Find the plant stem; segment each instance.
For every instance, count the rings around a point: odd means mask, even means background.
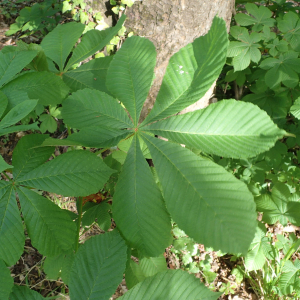
[[[82,207],[83,202],[82,197],[79,197],[78,200],[79,204],[78,202],[78,216],[77,229],[76,240],[75,249],[75,253],[77,252],[79,244],[79,240],[80,228],[82,216]]]
[[[4,172],[1,173],[10,181],[12,181],[10,177]]]

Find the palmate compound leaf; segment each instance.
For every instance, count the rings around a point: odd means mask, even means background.
[[[119,51],[115,55],[108,69],[106,84],[108,89],[117,99],[123,103],[133,120],[134,125],[137,125],[142,108],[147,96],[153,79],[156,60],[156,52],[153,43],[147,39],[135,36],[126,39],[126,40]]]
[[[291,194],[287,185],[281,183],[277,183],[273,186],[271,194],[264,194],[260,196],[256,199],[257,210],[264,213],[263,216],[263,221],[269,224],[274,224],[278,221],[284,226],[286,226],[289,220],[293,225],[300,226],[300,208],[299,195],[295,194]]]
[[[297,73],[299,73],[300,64],[300,60],[298,57],[298,52],[290,51],[285,53],[280,54],[278,58],[267,58],[260,64],[260,68],[267,70],[265,77],[265,82],[270,89],[274,89],[279,86],[281,82],[287,87],[291,88],[295,88],[299,83],[299,77]]]
[[[92,237],[81,246],[75,256],[75,259],[71,269],[71,273],[69,281],[70,297],[73,300],[107,300],[115,291],[118,285],[122,280],[127,258],[127,248],[124,241],[116,230],[110,232]]]
[[[171,222],[160,191],[151,172],[150,168],[145,159],[140,148],[140,144],[137,135],[135,135],[128,153],[117,183],[113,199],[113,217],[119,230],[128,242],[131,247],[139,249],[142,255],[155,257],[164,252],[164,249],[171,244],[172,239],[171,232]]]
[[[50,200],[49,200],[26,188],[22,187],[18,187],[17,190],[26,227],[32,242],[32,245],[38,249],[40,253],[46,256],[55,256],[70,249],[74,245],[76,236],[76,225],[70,217],[67,211],[60,208]]]
[[[243,13],[239,13],[235,15],[235,19],[237,23],[238,23],[242,26],[246,26],[254,24],[252,28],[253,31],[257,31],[258,32],[262,30],[264,25],[271,27],[274,25],[275,21],[276,20],[272,18],[272,11],[266,7],[264,6],[255,6],[257,5],[251,3],[247,3],[245,6],[248,13],[252,15],[253,17],[249,15]]]
[[[159,92],[153,108],[142,124],[144,125],[153,121],[167,117],[180,111],[199,100],[207,91],[218,77],[226,60],[226,54],[228,43],[227,32],[224,20],[219,18],[215,17],[208,33],[204,36],[195,39],[193,43],[189,44],[176,53],[171,57]]]
[[[20,257],[24,249],[25,239],[22,221],[20,215],[16,200],[15,193],[13,187],[10,182],[0,181],[0,259],[4,260],[6,264],[10,266],[16,263]]]
[[[139,299],[148,300],[162,299],[167,300],[196,300],[217,300],[221,293],[215,293],[211,291],[193,275],[181,270],[169,270],[157,273],[156,275],[147,278],[143,281],[139,283],[131,289],[121,297],[118,299],[123,300],[141,300]]]
[[[80,150],[65,153],[46,163],[19,177],[16,183],[23,186],[30,186],[39,189],[67,196],[86,196],[98,192],[106,182],[114,171],[108,167],[106,165],[101,159],[91,152]]]
[[[256,224],[255,220],[256,218],[255,205],[252,195],[245,184],[238,180],[231,174],[227,172],[221,167],[211,161],[198,156],[182,146],[168,142],[143,134],[143,138],[147,144],[151,154],[162,188],[163,194],[167,208],[172,218],[178,225],[188,235],[196,241],[223,252],[234,253],[245,253],[253,237]]]
[[[3,260],[0,259],[0,291],[1,299],[5,300],[8,299],[10,293],[13,287],[13,279],[10,274],[10,271],[6,265]]]
[[[202,150],[207,153],[222,156],[236,158],[244,158],[253,157],[271,148],[279,138],[281,138],[287,133],[283,130],[278,128],[264,111],[252,104],[234,100],[225,100],[210,105],[206,108],[181,115],[171,117],[141,128],[148,131],[189,147]]]
[[[234,67],[234,71],[240,71],[246,69],[249,65],[251,61],[258,63],[261,58],[261,52],[257,49],[261,46],[257,42],[261,40],[261,35],[256,32],[253,32],[249,35],[248,29],[241,27],[237,26],[233,26],[230,31],[232,36],[239,41],[233,41],[229,44],[227,56],[229,57],[233,57],[232,63]]]

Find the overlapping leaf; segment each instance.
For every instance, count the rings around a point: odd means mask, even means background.
[[[178,225],[183,230],[196,241],[220,250],[231,253],[246,252],[254,234],[256,224],[255,221],[255,205],[252,195],[244,184],[227,172],[221,167],[206,159],[199,157],[187,149],[175,144],[166,142],[146,135],[143,135],[152,156],[154,163],[162,189],[167,208],[170,213],[172,218]]]
[[[10,274],[10,271],[5,264],[3,260],[0,259],[0,294],[2,299],[4,300],[8,299],[9,296],[13,287],[13,279]]]
[[[69,282],[70,296],[72,300],[107,300],[114,292],[118,285],[122,280],[127,258],[127,248],[124,241],[120,236],[116,230],[90,238],[84,245],[80,247],[77,253],[71,270],[71,274]]]
[[[64,82],[68,85],[72,92],[86,88],[89,88],[99,90],[108,93],[108,91],[105,83],[106,79],[107,70],[111,61],[113,57],[112,56],[108,56],[103,58],[97,58],[90,61],[73,70],[71,70],[63,74],[63,78]]]
[[[15,264],[23,252],[25,241],[23,226],[18,207],[15,198],[15,193],[12,185],[8,182],[0,181],[0,242],[0,259],[4,260],[7,265],[11,265]]]
[[[76,228],[75,224],[70,217],[67,211],[60,208],[51,201],[26,188],[18,187],[17,190],[26,227],[34,247],[38,248],[40,253],[46,256],[55,256],[72,248],[75,242],[76,232]]]
[[[228,45],[227,34],[225,23],[222,19],[216,17],[213,21],[212,25],[208,33],[204,36],[198,38],[192,43],[187,45],[171,57],[159,92],[153,108],[143,123],[144,125],[150,122],[167,117],[180,111],[199,100],[207,91],[218,77],[226,60],[226,50]]]
[[[166,210],[161,193],[154,179],[150,169],[142,153],[137,135],[135,135],[128,153],[116,186],[113,201],[113,217],[120,231],[132,247],[139,249],[143,255],[150,256],[157,256],[165,251],[164,250],[171,242],[171,225],[170,218]]]
[[[85,196],[99,191],[103,186],[113,172],[101,159],[91,152],[78,150],[80,151],[74,151],[68,152],[59,156],[47,163],[42,165],[19,177],[16,183],[21,185],[25,185],[37,188],[43,190],[63,195],[74,196]]]
[[[10,52],[3,54],[5,53],[0,52],[0,87],[7,83],[17,74],[28,64],[29,64],[36,55],[38,51],[28,51],[24,52]]]
[[[45,54],[55,62],[58,66],[61,72],[64,68],[66,60],[71,51],[73,47],[80,37],[85,27],[84,24],[79,23],[75,22],[72,22],[61,25],[59,25],[42,39],[41,45],[44,50]]]
[[[214,154],[227,157],[240,158],[252,157],[271,148],[278,138],[282,138],[286,132],[278,128],[271,120],[266,113],[250,103],[238,102],[234,100],[228,100],[212,104],[206,108],[185,114],[171,117],[165,120],[162,120],[145,127],[141,130],[149,130],[153,133],[164,137],[178,143],[184,144],[192,148],[200,149],[207,153]]]
[[[202,283],[192,275],[185,272],[181,270],[167,270],[167,271],[159,273],[153,276],[147,278],[143,281],[138,284],[126,293],[119,299],[126,300],[141,300],[139,299],[148,300],[158,299],[171,300],[192,300],[196,299],[201,300],[216,300],[222,293],[215,293],[211,291]]]
[[[72,56],[64,69],[65,71],[69,70],[71,66],[84,60],[98,51],[102,49],[105,45],[109,44],[110,41],[118,32],[121,28],[127,16],[123,15],[115,26],[101,31],[94,29],[87,32],[82,38],[81,42],[74,50]]]
[[[47,105],[53,105],[61,103],[63,99],[68,95],[69,89],[59,76],[57,76],[54,74],[46,71],[44,72],[26,72],[20,76],[16,79],[10,82],[1,89],[5,94],[10,91],[19,92],[26,91],[30,99],[38,99],[40,104]]]
[[[115,55],[108,69],[106,85],[109,90],[116,98],[122,102],[128,111],[132,118],[135,126],[137,125],[142,107],[147,97],[153,78],[153,74],[156,61],[156,52],[153,43],[147,39],[135,36],[134,36],[127,39],[120,49]]]
[[[133,125],[123,108],[118,102],[118,101],[105,93],[90,89],[83,89],[85,90],[80,90],[74,93],[65,100],[63,104],[62,116],[67,124],[72,127],[79,129],[86,127],[99,126],[99,127],[104,126],[114,128],[123,128],[132,127]]]
[[[10,300],[21,300],[19,299],[26,300],[41,300],[45,299],[42,295],[35,291],[30,289],[26,286],[24,286],[14,285],[12,292],[9,297]]]
[[[12,162],[14,167],[13,172],[14,180],[17,180],[19,176],[23,176],[24,175],[33,169],[37,168],[39,166],[49,159],[54,150],[54,147],[40,147],[43,142],[48,136],[46,135],[34,134],[30,134],[32,135],[27,135],[22,138],[18,143],[14,150],[12,158]]]

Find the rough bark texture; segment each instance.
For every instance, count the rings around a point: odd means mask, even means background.
[[[215,15],[222,17],[226,22],[228,30],[229,29],[232,12],[234,8],[234,0],[172,0],[146,0],[136,3],[126,11],[127,16],[126,27],[137,35],[146,37],[152,41],[156,47],[157,53],[157,62],[155,72],[156,77],[143,110],[141,118],[143,119],[153,105],[157,95],[170,57],[181,48],[190,43],[196,38],[207,33]],[[185,112],[205,107],[209,104],[209,99],[212,95],[213,91],[213,86],[204,97],[198,102],[184,111]]]
[[[232,13],[234,9],[234,0],[145,0],[141,1],[136,1],[134,5],[126,10],[127,19],[125,25],[128,31],[132,31],[137,35],[146,37],[152,41],[156,47],[157,53],[157,62],[155,70],[155,79],[147,100],[143,109],[141,119],[144,119],[153,105],[160,87],[168,62],[171,56],[181,48],[190,43],[196,38],[207,33],[215,15],[222,17],[226,22],[228,30],[229,29]],[[202,108],[208,105],[213,92],[214,85],[202,99],[184,111],[184,112]],[[94,5],[104,1],[94,0],[90,0]]]

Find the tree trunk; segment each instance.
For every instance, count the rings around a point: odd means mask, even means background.
[[[143,36],[151,40],[155,45],[157,52],[157,61],[155,71],[155,79],[150,91],[142,112],[141,119],[144,119],[153,105],[160,87],[169,60],[171,56],[196,38],[207,33],[215,15],[222,17],[226,22],[228,30],[229,29],[231,18],[234,8],[235,0],[146,0],[141,1],[136,1],[134,5],[126,10],[127,19],[125,25],[128,31],[133,31],[135,35]],[[202,99],[183,111],[185,112],[205,107],[209,104],[209,100],[213,94],[214,84],[212,87]],[[100,0],[88,0],[94,3],[95,6]]]
[[[133,6],[126,11],[127,19],[125,25],[129,31],[133,31],[135,35],[143,36],[151,40],[156,47],[157,53],[157,62],[155,70],[155,79],[147,100],[143,109],[141,119],[144,119],[153,105],[160,87],[169,60],[171,56],[196,38],[207,33],[215,15],[222,17],[226,22],[228,30],[229,28],[232,14],[234,7],[234,0],[172,0],[145,0],[141,2],[137,1]],[[212,96],[214,85],[201,100],[184,111],[185,112],[205,107],[209,104],[209,99]]]

